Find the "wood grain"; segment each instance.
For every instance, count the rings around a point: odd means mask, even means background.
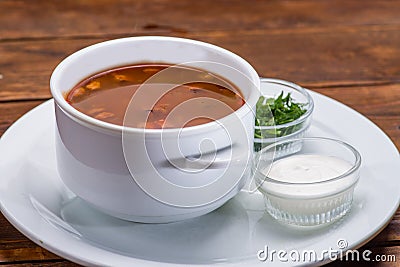
[[[60,259],[59,257],[44,249],[36,245],[32,245],[32,247],[21,247],[25,245],[24,244],[18,243],[14,245],[16,246],[9,249],[5,249],[1,248],[0,251],[1,256],[0,257],[0,262],[9,262],[28,261],[43,260],[56,259]]]
[[[219,35],[207,34],[178,35],[197,39],[219,45],[232,51],[244,57],[255,67],[260,76],[279,78],[296,82],[311,87],[327,87],[353,85],[398,83],[400,80],[400,27],[395,31],[373,31],[345,32],[341,33],[333,32],[302,34],[270,34],[266,31],[225,33]],[[88,45],[102,41],[107,38],[62,40],[15,42],[0,43],[0,101],[5,101],[49,98],[49,79],[52,71],[63,58],[75,51]]]
[[[1,266],[5,266],[9,267],[13,266],[13,267],[17,266],[22,267],[76,267],[81,265],[75,264],[66,260],[60,260],[62,259],[59,260],[52,260],[40,261],[34,262],[36,261],[24,262],[19,262],[7,264],[1,264]]]
[[[24,102],[23,102],[0,103],[0,137],[6,130],[13,123],[24,114],[30,110],[43,102],[44,101],[26,101]],[[3,232],[1,231],[0,231],[1,234]]]
[[[400,125],[400,83],[398,84],[376,86],[367,86],[347,87],[325,88],[317,89],[319,88],[313,88],[312,90],[323,94],[339,101],[355,109],[359,112],[365,115],[378,116],[398,116],[399,122]]]
[[[370,247],[377,246],[381,247],[386,246],[400,245],[400,210],[399,208],[393,218],[385,229],[376,237],[368,244],[365,246]]]
[[[161,33],[186,33],[206,31],[230,31],[260,29],[276,29],[329,28],[333,26],[376,25],[400,25],[400,4],[395,1],[365,1],[361,4],[357,1],[343,1],[333,4],[328,1],[309,0],[305,1],[256,1],[224,0],[216,2],[211,0],[197,1],[187,1],[179,0],[175,1],[163,0],[150,1],[144,0],[121,0],[116,2],[104,0],[64,1],[61,5],[58,1],[36,0],[34,5],[30,0],[23,1],[3,0],[0,4],[0,39],[6,40],[36,38],[104,36],[105,35],[134,35],[146,33],[154,34]]]
[[[50,252],[38,246],[20,233],[1,215],[0,218],[0,224],[2,227],[0,233],[0,263],[13,262],[20,262],[34,260],[52,260],[56,259],[60,260],[61,258]]]
[[[373,86],[339,87],[335,88],[313,88],[312,90],[332,98],[350,107],[364,115],[373,122],[385,132],[397,147],[397,149],[400,149],[400,84],[391,84],[393,85]]]

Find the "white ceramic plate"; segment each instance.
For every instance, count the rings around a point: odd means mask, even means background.
[[[15,227],[29,238],[41,246],[65,258],[84,265],[119,266],[149,266],[189,264],[256,265],[266,265],[257,259],[257,252],[268,247],[269,252],[283,249],[288,252],[313,250],[322,262],[304,261],[292,262],[290,257],[287,265],[300,264],[319,264],[330,261],[326,254],[322,257],[323,250],[338,249],[338,241],[345,245],[345,250],[359,247],[367,242],[386,226],[399,206],[400,188],[398,177],[400,170],[400,160],[398,151],[386,135],[371,122],[355,111],[329,98],[311,92],[315,102],[314,120],[308,135],[331,137],[347,141],[360,151],[363,161],[360,181],[355,192],[353,207],[349,214],[339,221],[326,227],[307,230],[280,225],[264,212],[264,205],[261,195],[241,193],[215,212],[198,218],[176,223],[156,225],[140,224],[119,220],[98,212],[73,195],[63,184],[58,176],[55,159],[54,142],[55,127],[53,101],[49,101],[32,110],[15,123],[0,139],[0,200],[2,212]],[[275,255],[274,260],[267,259],[268,264],[277,265],[283,264]]]

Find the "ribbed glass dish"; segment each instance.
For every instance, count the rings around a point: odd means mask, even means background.
[[[314,106],[313,100],[309,93],[305,89],[298,85],[284,80],[265,78],[261,78],[261,95],[270,98],[277,98],[281,93],[285,96],[289,93],[294,103],[302,104],[306,111],[301,117],[291,122],[279,125],[267,126],[259,126],[255,125],[255,130],[257,134],[254,139],[254,150],[258,151],[267,146],[275,142],[278,142],[284,140],[303,137],[308,129],[311,123]],[[283,151],[284,147],[281,148]]]
[[[253,173],[259,191],[263,193],[267,212],[278,221],[288,224],[302,226],[315,226],[333,222],[345,215],[351,209],[353,198],[353,193],[360,176],[361,157],[357,150],[348,144],[341,141],[327,138],[311,137],[309,138],[292,139],[274,143],[256,153]],[[293,167],[296,173],[301,167],[307,173],[309,181],[303,180],[296,180],[299,176],[288,177],[294,172],[289,172],[285,169],[280,170],[282,180],[274,177],[272,169],[277,162],[291,158],[293,163],[293,157],[300,157],[303,161],[298,161]],[[343,163],[337,175],[333,176],[331,171],[338,167],[336,162]],[[323,168],[317,166],[318,159],[328,170],[328,174],[323,172]],[[314,173],[318,178],[314,179]]]

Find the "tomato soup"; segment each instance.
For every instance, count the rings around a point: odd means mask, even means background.
[[[66,98],[68,103],[81,112],[96,119],[113,124],[139,128],[158,129],[188,127],[210,122],[228,115],[241,107],[245,102],[240,90],[230,82],[217,75],[204,70],[190,67],[160,63],[144,63],[135,65],[118,67],[95,74],[83,80],[67,93]],[[160,92],[161,87],[161,95],[149,106],[148,98],[154,90]],[[135,113],[129,115],[129,122],[124,121],[127,111]],[[138,94],[139,88],[145,88],[145,93]]]

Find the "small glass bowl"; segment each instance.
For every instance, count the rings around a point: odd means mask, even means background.
[[[269,146],[256,153],[254,168],[254,178],[259,190],[264,196],[267,212],[274,218],[283,223],[300,226],[315,226],[333,222],[345,215],[351,208],[354,189],[360,177],[361,156],[357,150],[348,144],[334,139],[310,137],[280,141]],[[282,145],[292,148],[291,153],[282,154],[276,153],[277,147]],[[298,178],[305,173],[309,172],[307,178]],[[295,172],[302,168],[301,175]],[[320,163],[326,167],[318,167]],[[277,174],[282,176],[277,178]],[[325,168],[329,169],[327,173]]]
[[[265,78],[260,78],[261,88],[261,95],[270,98],[276,98],[283,92],[285,97],[289,92],[294,102],[303,104],[305,109],[307,110],[301,117],[291,122],[279,125],[269,126],[259,126],[255,125],[255,131],[261,134],[262,138],[254,137],[254,151],[258,151],[267,146],[273,143],[288,139],[296,138],[300,138],[304,136],[311,123],[314,106],[313,100],[309,93],[305,89],[298,85],[287,81],[277,79]],[[284,151],[284,146],[279,148]]]

